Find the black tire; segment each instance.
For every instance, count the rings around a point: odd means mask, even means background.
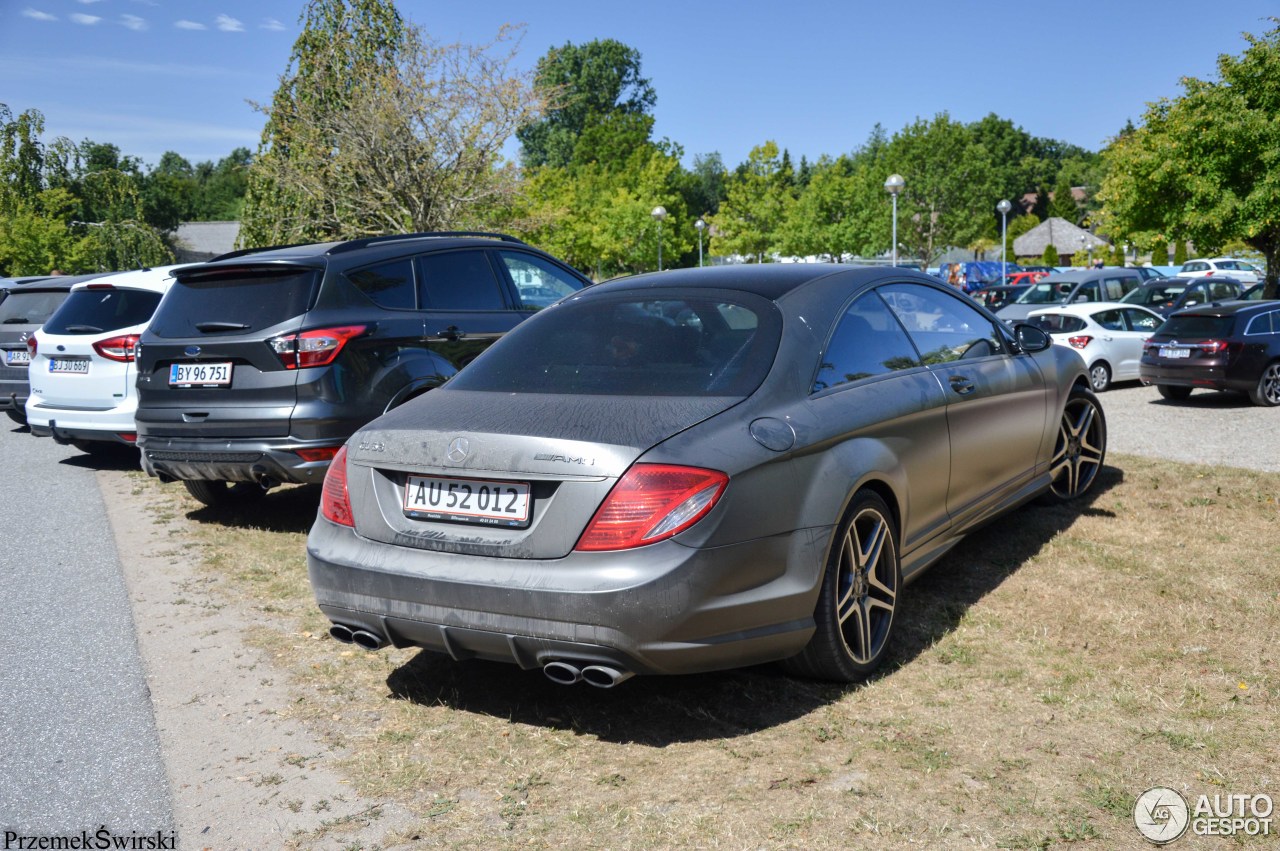
[[[1093,392],[1078,385],[1070,392],[1059,421],[1059,429],[1050,465],[1051,485],[1045,496],[1051,502],[1061,503],[1072,501],[1087,493],[1094,483],[1105,459],[1107,434],[1105,417],[1097,398]]]
[[[1267,407],[1272,407],[1280,405],[1280,360],[1271,362],[1263,371],[1258,382],[1249,394],[1252,402],[1256,405]]]
[[[255,483],[195,480],[188,480],[183,483],[190,495],[203,504],[210,507],[229,507],[257,501],[267,494],[265,489]]]
[[[1192,392],[1192,388],[1183,386],[1166,385],[1162,384],[1156,386],[1161,396],[1165,399],[1173,401],[1182,401],[1187,399]]]
[[[27,420],[24,411],[19,411],[10,409],[5,412],[12,421],[20,425],[27,425]]]
[[[783,664],[792,674],[847,683],[863,679],[880,667],[890,643],[902,581],[896,524],[884,499],[871,490],[859,490],[838,527],[825,569],[814,617],[816,629],[806,648]]]
[[[1089,369],[1089,381],[1093,392],[1098,393],[1105,392],[1110,386],[1112,378],[1110,366],[1104,361],[1096,361]]]

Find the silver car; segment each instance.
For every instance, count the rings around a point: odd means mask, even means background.
[[[1008,329],[972,300],[917,272],[814,264],[683,270],[611,281],[568,297],[519,326],[444,386],[375,420],[353,436],[331,466],[308,545],[309,576],[334,638],[373,650],[387,643],[538,668],[558,682],[611,687],[635,674],[691,673],[782,660],[794,673],[843,682],[864,677],[886,657],[905,585],[976,527],[1036,496],[1069,501],[1089,491],[1104,461],[1107,429],[1080,358],[1031,325]]]

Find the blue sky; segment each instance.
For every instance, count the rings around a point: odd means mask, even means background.
[[[1130,119],[1138,123],[1148,101],[1179,95],[1181,76],[1214,77],[1218,54],[1243,52],[1242,32],[1262,33],[1272,26],[1265,16],[1280,13],[1275,0],[1168,0],[1164,2],[984,3],[961,0],[867,0],[770,2],[714,0],[688,3],[545,0],[400,1],[401,14],[441,41],[488,42],[504,22],[525,24],[518,62],[528,69],[552,46],[613,37],[637,49],[657,94],[655,135],[682,144],[687,158],[717,150],[730,168],[746,158],[751,148],[772,138],[798,160],[847,152],[860,145],[877,122],[892,134],[914,120],[944,111],[967,123],[994,111],[1033,134],[1098,149]],[[239,145],[255,150],[264,119],[246,101],[269,102],[299,29],[303,0],[0,0],[0,100],[16,113],[34,107],[46,115],[46,142],[59,135],[114,144],[151,165],[170,149],[195,162],[220,159]]]

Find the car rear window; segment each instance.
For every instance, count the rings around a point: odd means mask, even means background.
[[[1017,304],[1056,304],[1064,301],[1075,284],[1068,282],[1042,281],[1033,285],[1017,299]]]
[[[570,299],[545,309],[507,335],[448,383],[451,388],[480,391],[632,396],[745,397],[758,387],[774,361],[782,323],[772,302],[744,293],[732,297],[670,296],[648,293]]]
[[[227,273],[205,273],[182,278],[174,285],[153,318],[150,330],[159,337],[168,338],[202,337],[220,334],[250,334],[302,315],[310,308],[321,273],[317,270],[273,269],[239,270]]]
[[[68,290],[56,291],[13,292],[0,303],[0,325],[42,325],[68,296]]]
[[[146,290],[114,289],[86,289],[74,291],[44,325],[44,332],[54,334],[95,334],[143,324],[149,321],[161,299],[162,293]]]
[[[1234,318],[1229,316],[1225,317],[1198,315],[1177,315],[1168,319],[1157,331],[1157,335],[1170,337],[1180,340],[1218,338],[1230,335],[1234,324]]]

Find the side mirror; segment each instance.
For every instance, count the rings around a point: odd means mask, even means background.
[[[1014,337],[1019,350],[1024,353],[1034,353],[1047,350],[1052,344],[1052,339],[1044,330],[1034,325],[1024,323],[1020,323],[1014,326]]]

